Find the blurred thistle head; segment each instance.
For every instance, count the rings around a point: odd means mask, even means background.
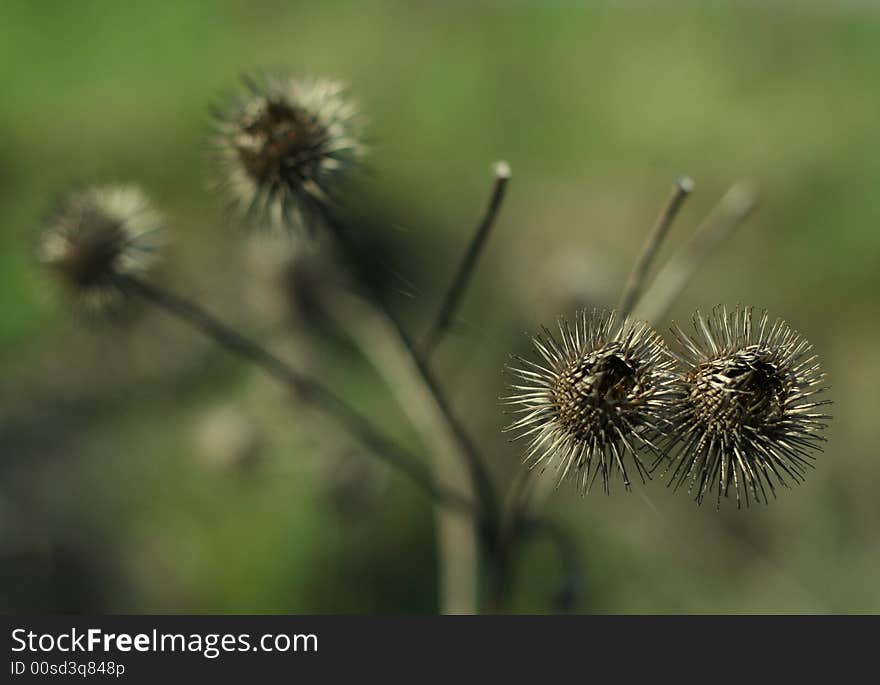
[[[317,79],[297,79],[279,76],[269,76],[257,81],[245,78],[246,92],[233,107],[217,115],[219,160],[223,176],[220,188],[229,195],[230,205],[251,223],[277,230],[299,227],[310,228],[320,222],[323,211],[337,200],[341,184],[360,163],[364,149],[359,137],[359,122],[356,109],[344,96],[343,86],[335,82]]]
[[[768,492],[775,497],[775,484],[800,483],[825,438],[819,434],[830,417],[820,410],[831,401],[815,399],[822,390],[825,376],[810,343],[779,318],[771,326],[766,311],[753,321],[753,308],[737,308],[731,313],[717,307],[709,318],[695,313],[693,337],[674,326],[673,332],[685,351],[681,358],[684,367],[676,386],[673,412],[670,418],[676,430],[666,449],[677,452],[670,484],[678,488],[687,481],[698,502],[714,489],[717,507],[722,496],[727,497],[732,486],[739,506],[743,494],[747,507],[751,499],[768,503]]]
[[[85,314],[94,315],[118,313],[125,298],[124,281],[126,277],[142,276],[156,264],[161,243],[162,218],[139,189],[133,186],[107,186],[89,188],[69,193],[60,200],[43,230],[38,243],[38,259],[56,276],[82,307]]]
[[[573,327],[563,319],[559,320],[559,339],[546,329],[532,340],[539,359],[534,361],[514,356],[517,364],[507,368],[515,380],[508,386],[512,393],[502,400],[520,417],[504,430],[517,432],[516,439],[528,438],[526,462],[533,466],[554,463],[561,480],[573,473],[582,492],[587,493],[600,473],[604,490],[609,493],[611,476],[618,471],[626,488],[630,488],[629,463],[644,482],[648,474],[639,454],[644,448],[655,452],[654,441],[663,433],[665,409],[674,379],[674,359],[659,335],[646,324],[621,317],[615,312],[595,310],[577,314]]]

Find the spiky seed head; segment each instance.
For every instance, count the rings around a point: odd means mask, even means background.
[[[686,483],[698,502],[714,490],[717,507],[732,487],[739,506],[752,500],[768,502],[768,494],[775,497],[775,486],[801,482],[824,438],[821,433],[830,417],[820,409],[831,401],[815,399],[824,389],[825,376],[810,344],[780,318],[771,325],[766,311],[754,318],[753,308],[737,308],[732,312],[717,307],[708,318],[697,312],[694,317],[694,335],[689,335],[676,326],[672,330],[684,350],[680,357],[682,368],[675,389],[671,419],[674,428],[664,452],[672,455],[670,484],[677,488]]]
[[[338,199],[341,184],[359,164],[364,153],[357,110],[345,97],[343,87],[336,82],[319,79],[297,79],[275,75],[256,80],[245,79],[247,90],[230,109],[217,115],[217,146],[222,175],[221,189],[228,194],[230,206],[244,216],[252,224],[276,230],[313,226],[320,222],[323,210]]]
[[[86,188],[68,193],[60,200],[40,236],[37,251],[38,260],[56,275],[87,315],[117,314],[126,298],[123,284],[124,276],[143,276],[157,263],[162,243],[162,218],[139,188],[125,185]]]
[[[583,493],[587,493],[600,473],[604,491],[610,492],[612,475],[619,473],[626,488],[630,488],[630,468],[634,468],[643,483],[649,474],[639,454],[644,450],[655,451],[656,440],[663,434],[667,401],[674,381],[674,359],[659,335],[645,323],[632,321],[614,312],[594,309],[590,312],[578,312],[573,325],[563,319],[558,322],[558,337],[545,328],[532,340],[537,357],[534,361],[517,356],[507,370],[514,379],[509,386],[510,394],[502,400],[518,418],[505,429],[528,441],[525,460],[531,466],[554,465],[560,481],[572,474]]]

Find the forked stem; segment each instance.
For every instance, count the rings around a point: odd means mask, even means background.
[[[340,257],[369,297],[376,314],[383,319],[396,342],[395,347],[411,366],[442,421],[445,435],[451,436],[450,449],[437,450],[433,476],[440,483],[458,483],[469,477],[478,505],[476,521],[464,518],[440,504],[435,508],[438,525],[438,553],[441,577],[441,607],[444,613],[477,613],[478,546],[482,543],[488,549],[492,549],[498,536],[500,513],[494,488],[482,455],[455,414],[427,363],[397,317],[391,312],[366,269],[359,248],[352,240],[345,227],[332,216],[329,211],[325,211],[325,223],[336,244]]]
[[[127,294],[138,297],[193,327],[226,350],[256,365],[294,392],[301,399],[307,401],[340,423],[345,429],[369,448],[372,455],[401,472],[438,503],[475,514],[475,505],[471,500],[435,482],[426,466],[394,441],[375,428],[372,423],[325,386],[297,371],[276,355],[221,321],[193,302],[147,281],[130,276],[118,278],[118,284]]]
[[[456,461],[444,460],[444,456],[458,450],[457,441],[438,405],[435,397],[428,389],[409,355],[400,348],[401,343],[388,321],[361,297],[339,288],[326,288],[321,297],[324,312],[333,324],[351,338],[381,375],[405,416],[421,435],[423,443],[435,452],[435,479],[458,491],[473,495],[473,485],[468,472]],[[474,528],[473,521],[454,512],[444,509],[437,513],[438,545],[445,555],[440,560],[440,582],[446,613],[468,613],[475,611],[478,595],[478,576],[479,546],[485,536],[483,530]]]
[[[456,451],[471,475],[484,519],[483,528],[490,536],[496,534],[499,521],[499,510],[497,498],[482,455],[462,424],[455,415],[448,400],[424,358],[419,352],[414,342],[395,315],[389,309],[364,268],[359,249],[352,241],[345,227],[327,213],[325,220],[340,252],[340,256],[365,290],[378,315],[385,319],[390,329],[397,338],[400,352],[407,356],[439,411],[448,429],[455,439]]]

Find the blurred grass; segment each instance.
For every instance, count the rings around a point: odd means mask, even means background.
[[[209,188],[207,105],[223,101],[241,72],[278,67],[347,80],[369,119],[373,148],[366,202],[397,221],[414,261],[401,266],[425,294],[406,306],[424,322],[450,266],[434,255],[456,256],[484,200],[490,162],[505,157],[515,171],[508,203],[464,313],[471,325],[439,362],[448,383],[494,451],[499,475],[515,469],[518,458],[493,431],[500,423],[494,399],[510,333],[554,319],[559,278],[582,278],[551,266],[563,254],[579,261],[599,299],[620,287],[642,237],[674,176],[689,172],[698,184],[670,241],[673,250],[734,179],[752,178],[763,192],[761,210],[701,273],[676,310],[677,317],[719,303],[749,302],[786,317],[813,340],[827,363],[837,402],[831,448],[805,486],[782,496],[770,509],[717,515],[653,486],[648,493],[659,516],[635,496],[581,501],[562,491],[556,499],[560,514],[580,531],[587,572],[583,611],[880,611],[877,480],[877,290],[880,267],[880,206],[873,191],[880,183],[880,94],[875,83],[880,60],[880,14],[869,3],[585,3],[273,2],[37,3],[7,0],[0,9],[0,347],[3,370],[16,381],[1,394],[4,413],[19,405],[46,364],[86,365],[65,338],[53,297],[31,261],[32,236],[50,197],[72,181],[140,180],[170,214],[175,281],[249,322],[237,285],[244,239],[223,215]],[[104,606],[128,610],[431,611],[434,605],[429,513],[421,500],[395,479],[390,506],[372,505],[369,546],[353,544],[363,532],[329,509],[308,469],[296,478],[260,474],[248,482],[204,476],[192,463],[192,427],[201,412],[225,396],[235,403],[252,394],[253,380],[222,362],[209,362],[225,382],[219,389],[199,380],[186,403],[125,401],[87,425],[74,447],[84,463],[101,463],[80,481],[103,491],[68,498],[64,511],[83,513],[93,495],[120,519],[109,544],[128,539],[110,576],[130,579]],[[71,474],[63,450],[46,470],[21,464],[12,438],[1,455],[31,475],[11,482],[5,496],[26,514],[63,506],[31,493]],[[524,560],[518,602],[522,610],[541,610],[553,584],[555,559],[537,542]],[[300,463],[316,450],[293,419],[270,442],[270,460]],[[339,375],[348,393],[392,417],[388,398],[373,399],[369,377]],[[134,332],[147,348],[163,346],[152,321]],[[157,382],[141,367],[132,383]],[[411,540],[411,560],[395,551]],[[252,411],[258,414],[274,402],[263,398]],[[188,335],[176,332],[178,347],[187,348]],[[87,386],[87,365],[74,387]]]

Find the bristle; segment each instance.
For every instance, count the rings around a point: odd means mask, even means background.
[[[696,312],[692,337],[677,327],[672,330],[684,351],[680,359],[683,368],[676,384],[670,420],[674,428],[663,451],[671,456],[669,484],[677,488],[686,484],[699,503],[713,491],[717,505],[732,492],[740,506],[757,500],[766,503],[776,494],[776,486],[802,482],[824,437],[820,434],[830,416],[820,410],[831,401],[816,401],[815,396],[822,392],[822,373],[809,343],[780,319],[771,326],[765,311],[755,323],[752,308],[737,308],[731,313],[717,307],[708,318]]]
[[[120,276],[140,276],[151,270],[157,262],[162,244],[162,218],[142,192],[134,186],[110,186],[90,188],[69,193],[61,200],[43,230],[38,247],[38,260],[59,278],[83,313],[90,316],[119,313],[127,298],[120,284]]]
[[[672,389],[674,361],[663,341],[647,324],[618,319],[615,311],[578,312],[573,326],[563,319],[559,321],[559,338],[546,329],[533,339],[538,361],[516,358],[517,364],[508,368],[513,380],[509,387],[511,394],[502,400],[520,417],[505,429],[528,441],[525,460],[532,467],[554,465],[560,481],[571,475],[585,494],[600,475],[604,491],[610,492],[612,480],[619,474],[625,487],[630,489],[633,473],[644,482],[649,473],[641,457],[643,451],[651,451],[664,430],[666,398]]]
[[[220,189],[230,196],[231,206],[253,225],[274,230],[284,230],[301,227],[309,228],[319,223],[324,208],[337,201],[340,184],[360,162],[365,148],[359,140],[359,124],[355,108],[343,95],[343,88],[335,82],[312,79],[301,80],[277,76],[246,80],[247,89],[241,100],[218,118],[218,155],[222,173]]]

